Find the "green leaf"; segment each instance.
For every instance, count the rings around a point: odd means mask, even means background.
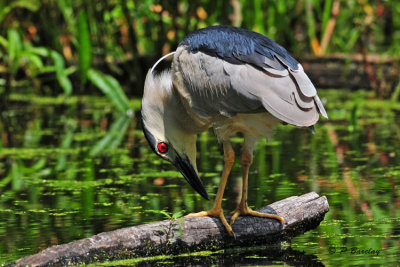
[[[182,217],[183,215],[183,211],[178,211],[174,213],[173,212],[172,218],[176,219]]]
[[[9,29],[8,32],[8,42],[9,66],[11,67],[11,71],[14,75],[17,70],[19,66],[18,67],[18,62],[20,54],[20,52],[22,49],[22,44],[20,36],[18,32],[14,29]]]
[[[106,75],[94,69],[90,69],[88,72],[88,79],[106,95],[119,111],[126,113],[129,109],[129,104],[128,100],[121,87],[118,81],[111,76],[110,75]]]
[[[26,173],[30,174],[34,174],[37,173],[46,167],[46,162],[47,164],[46,158],[41,158],[34,164],[28,168],[27,167]]]
[[[24,8],[30,10],[31,12],[35,12],[39,9],[41,4],[39,0],[15,0],[11,1],[6,1],[9,3],[3,3],[6,2],[5,0],[2,4],[0,0],[0,24],[6,16],[12,9],[17,8]]]
[[[44,65],[40,57],[37,55],[28,51],[22,51],[21,54],[21,56],[27,57],[30,63],[34,65],[40,71],[42,70]]]
[[[159,213],[164,215],[167,219],[172,219],[172,216],[167,212],[163,210],[160,210]]]
[[[78,19],[78,44],[79,42],[78,51],[78,61],[80,78],[82,83],[86,83],[88,72],[91,66],[91,43],[86,14],[83,10],[79,12]]]
[[[41,5],[41,1],[39,0],[14,0],[11,5],[13,9],[15,7],[28,9],[29,11],[34,12],[38,11]]]
[[[331,16],[333,0],[327,0],[326,2],[325,0],[323,13],[322,20],[322,36],[324,36],[326,28],[328,24],[329,20]]]
[[[391,97],[391,100],[395,102],[396,101],[399,99],[400,91],[400,82],[399,82],[396,87]]]
[[[62,74],[63,75],[57,75],[57,79],[65,94],[66,95],[68,96],[71,95],[72,91],[72,84],[68,77],[66,75]]]
[[[129,106],[129,101],[122,88],[119,82],[113,77],[109,75],[105,75],[104,77],[107,81],[112,87],[113,88],[115,97],[117,98],[119,103],[124,107],[124,111],[126,112],[130,107]]]
[[[32,53],[36,54],[40,56],[45,57],[49,56],[49,52],[50,52],[48,48],[42,47],[35,47],[31,46],[27,48],[27,52],[28,51]]]
[[[315,18],[313,12],[313,5],[311,0],[306,0],[305,4],[306,6],[306,18],[308,29],[308,35],[310,42],[315,38],[316,38],[316,33]]]
[[[120,143],[123,137],[127,131],[130,121],[130,117],[124,115],[120,117],[113,123],[105,136],[93,146],[89,153],[90,156],[94,156],[107,149],[114,148],[116,148]]]
[[[57,79],[65,94],[67,95],[71,95],[72,91],[72,84],[68,77],[67,76],[65,71],[64,60],[62,56],[57,52],[53,50],[49,52],[49,53],[54,63],[55,70]]]
[[[4,47],[6,49],[8,49],[8,40],[2,36],[0,36],[0,45]]]
[[[62,56],[57,52],[52,50],[52,51],[49,52],[51,58],[52,58],[54,65],[56,73],[62,73],[64,70],[65,69],[64,64],[64,60]]]

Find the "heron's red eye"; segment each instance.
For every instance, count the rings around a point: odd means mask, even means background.
[[[157,147],[159,152],[162,153],[166,153],[168,150],[168,145],[166,143],[162,142],[158,143]]]

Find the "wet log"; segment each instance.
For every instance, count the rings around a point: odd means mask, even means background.
[[[282,224],[275,220],[248,216],[240,216],[233,225],[234,237],[230,237],[218,219],[209,217],[193,218],[183,218],[163,221],[125,228],[103,233],[66,244],[53,246],[44,250],[37,254],[22,258],[14,262],[11,266],[61,266],[110,260],[123,259],[141,256],[150,256],[164,254],[174,254],[206,250],[217,250],[230,247],[269,244],[273,244],[289,240],[295,236],[317,227],[324,218],[325,213],[329,212],[329,205],[326,196],[320,197],[317,193],[313,192],[300,196],[293,196],[274,203],[258,211],[276,214],[285,218],[285,222]]]

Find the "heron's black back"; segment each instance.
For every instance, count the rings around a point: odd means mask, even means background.
[[[199,51],[217,57],[234,64],[243,64],[248,63],[260,67],[265,67],[265,57],[270,60],[269,66],[280,70],[284,68],[277,58],[285,65],[293,69],[298,69],[298,62],[289,54],[287,50],[268,37],[255,32],[230,26],[211,26],[193,32],[183,39],[180,45],[185,45],[190,52],[195,53]]]

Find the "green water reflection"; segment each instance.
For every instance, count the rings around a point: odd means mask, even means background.
[[[141,131],[140,120],[137,116],[117,114],[104,98],[94,97],[72,98],[68,100],[11,95],[12,106],[4,113],[9,123],[0,125],[2,136],[0,145],[0,263],[8,263],[20,257],[35,253],[49,246],[68,242],[113,229],[165,219],[160,209],[172,214],[179,211],[192,212],[210,208],[213,201],[206,201],[194,192],[172,165],[159,159],[148,147]],[[317,124],[315,136],[308,130],[287,126],[278,127],[273,142],[260,142],[256,151],[249,181],[249,204],[256,208],[280,199],[313,191],[328,197],[331,208],[324,221],[318,228],[293,239],[288,257],[311,257],[316,264],[337,265],[343,262],[351,265],[366,264],[383,264],[400,262],[400,177],[400,131],[399,122],[400,104],[371,99],[367,92],[353,92],[326,90],[319,94],[328,101],[326,105],[331,119]],[[223,165],[221,150],[211,131],[198,136],[198,167],[210,197],[215,196]],[[227,185],[223,206],[226,212],[235,208],[241,183],[241,170],[238,159]],[[281,264],[285,259],[267,258],[264,251],[257,250],[245,255],[250,264],[261,257]],[[229,257],[231,252],[211,254],[216,260],[209,263],[221,263],[220,258]],[[240,152],[241,138],[233,138],[235,151]],[[130,101],[133,108],[138,113],[140,99]],[[200,256],[186,256],[185,261],[196,263]],[[181,262],[172,256],[167,262]],[[259,264],[269,264],[271,261],[255,261]]]

